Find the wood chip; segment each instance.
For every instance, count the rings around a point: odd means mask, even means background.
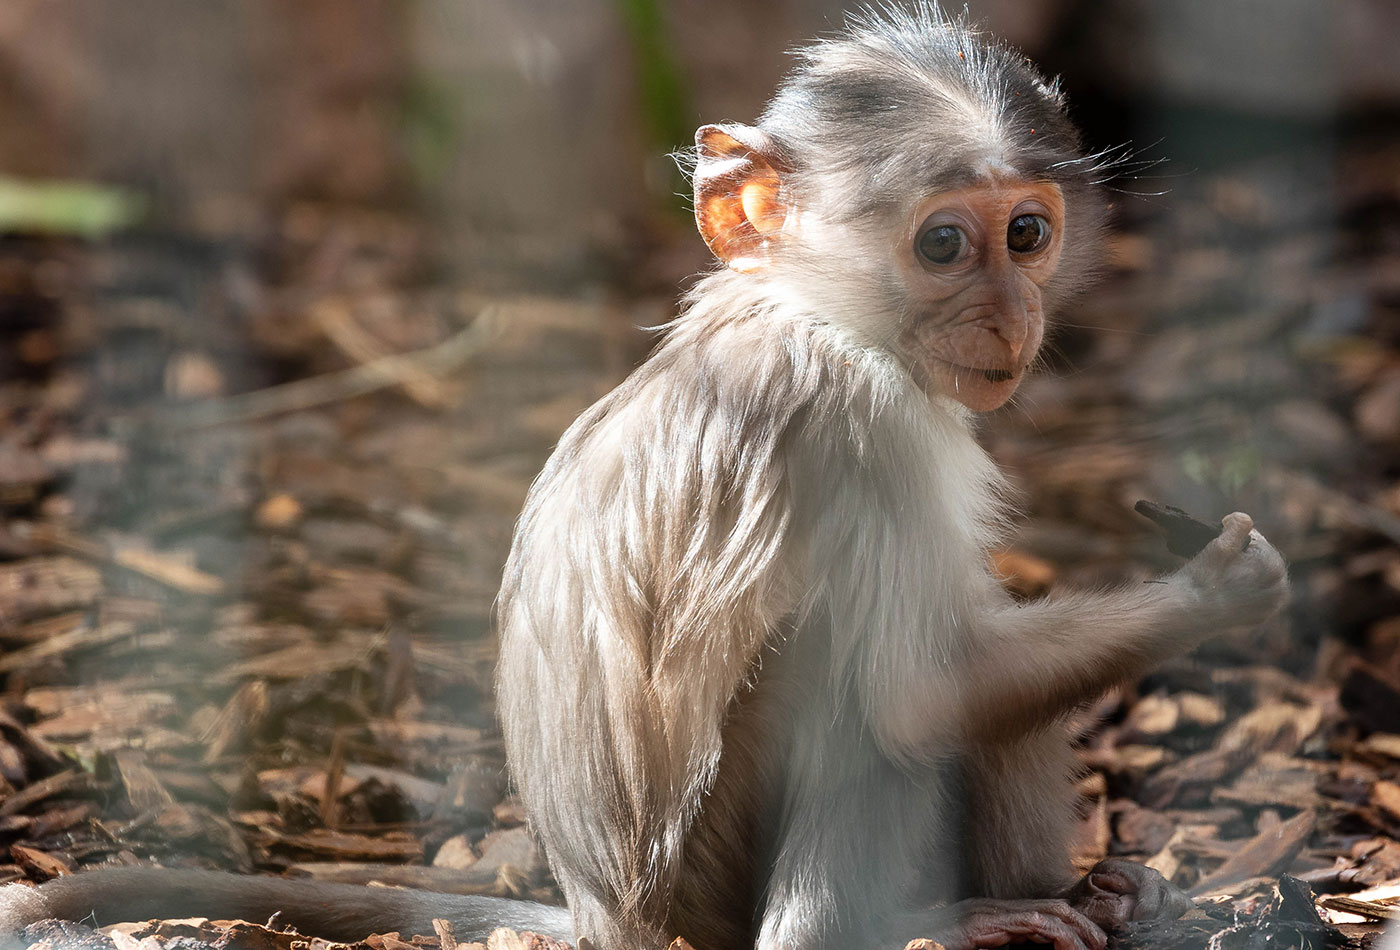
[[[50,798],[67,796],[86,795],[91,793],[99,787],[94,777],[89,773],[73,769],[36,782],[0,801],[0,816],[19,814],[31,807]]]
[[[301,505],[293,495],[284,492],[273,495],[262,502],[257,508],[254,518],[256,523],[265,530],[280,531],[289,530],[300,521],[304,513]]]
[[[449,920],[434,917],[432,924],[439,941],[440,950],[457,950],[458,944],[454,927]]]
[[[1393,819],[1400,821],[1400,784],[1389,781],[1377,781],[1372,790],[1371,799],[1374,804]]]
[[[112,561],[119,565],[181,592],[203,596],[220,596],[226,591],[222,580],[199,569],[182,556],[135,546],[125,546],[112,551]]]
[[[137,633],[137,626],[125,621],[115,621],[95,627],[84,627],[8,653],[0,657],[0,673],[7,673],[28,668],[76,652],[90,650],[128,638]]]
[[[100,731],[119,736],[142,731],[176,713],[178,708],[175,698],[167,693],[152,691],[137,691],[117,685],[105,686],[35,689],[25,693],[25,701],[42,719],[32,727],[33,734],[51,741],[71,741],[84,739]]]
[[[34,848],[15,844],[10,846],[11,857],[29,874],[40,880],[48,880],[73,873],[74,867],[70,859]]]
[[[1358,750],[1383,756],[1400,761],[1400,734],[1388,733],[1375,733],[1358,743]]]
[[[123,749],[114,755],[118,773],[129,802],[138,812],[159,811],[174,804],[174,798],[144,761],[144,757],[139,750]]]
[[[1319,897],[1319,903],[1325,908],[1352,914],[1371,920],[1400,920],[1400,907],[1383,903],[1361,900],[1352,897],[1337,895]]]
[[[1304,811],[1271,830],[1260,834],[1244,844],[1216,870],[1202,879],[1188,892],[1193,896],[1204,895],[1252,877],[1265,877],[1279,874],[1298,854],[1316,826],[1316,814],[1311,811]]]
[[[517,932],[503,928],[495,931],[491,934],[486,943],[487,950],[569,950],[569,945],[553,938],[527,931]]]
[[[302,834],[273,834],[266,843],[270,846],[354,860],[375,861],[421,861],[423,857],[422,841],[414,837],[392,836],[375,837],[351,833],[316,829]]]
[[[1028,598],[1040,595],[1048,591],[1056,579],[1057,573],[1052,563],[1021,550],[1012,547],[995,550],[991,555],[992,570],[1007,590],[1019,597]]]
[[[98,569],[75,558],[66,556],[31,557],[13,564],[0,564],[0,627],[25,623],[43,616],[92,606],[103,590],[102,576]],[[4,669],[18,668],[13,665]]]

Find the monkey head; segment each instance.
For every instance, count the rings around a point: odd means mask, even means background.
[[[899,349],[908,354],[924,387],[980,411],[996,409],[1011,397],[1038,351],[1044,334],[1043,286],[1055,275],[1063,242],[1064,199],[1057,185],[1010,176],[988,178],[955,190],[935,194],[919,204],[907,227],[897,235],[893,253],[913,311],[902,330]]]
[[[978,412],[995,409],[1012,397],[1040,350],[1048,316],[1088,281],[1099,254],[1102,200],[1091,178],[1098,165],[1084,156],[1061,94],[1018,54],[954,23],[931,45],[927,29],[911,24],[906,38],[897,19],[865,31],[858,20],[849,34],[808,47],[756,125],[709,125],[697,132],[694,176],[696,221],[703,237],[719,259],[750,284],[755,301],[779,298],[899,358],[930,397],[947,398]]]

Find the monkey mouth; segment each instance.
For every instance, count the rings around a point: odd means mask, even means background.
[[[1014,393],[1024,372],[1023,368],[1011,369],[968,366],[935,358],[925,363],[930,375],[930,383],[934,390],[959,402],[975,411],[989,411],[1003,405]]]
[[[989,383],[996,384],[1006,383],[1015,379],[1020,375],[1020,370],[1010,370],[1002,368],[994,368],[972,367],[949,362],[949,365],[956,375],[965,378],[980,376]]]

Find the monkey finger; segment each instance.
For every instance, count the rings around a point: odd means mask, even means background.
[[[1253,522],[1250,516],[1241,512],[1234,512],[1222,519],[1222,531],[1216,542],[1219,546],[1231,551],[1241,551],[1250,540],[1253,529]]]
[[[993,915],[988,919],[975,919],[967,921],[964,926],[965,946],[972,950],[984,950],[1016,942],[1029,942],[1053,945],[1054,950],[1105,950],[1107,937],[1095,942],[1091,935],[1076,929],[1054,915],[1036,911],[1026,911]]]
[[[1102,927],[1112,930],[1131,921],[1177,918],[1192,906],[1188,897],[1157,871],[1137,863],[1115,858],[1099,861],[1067,894],[1071,906]]]
[[[1166,887],[1154,890],[1149,896],[1149,900],[1140,904],[1135,910],[1132,919],[1136,921],[1149,920],[1177,920],[1195,907],[1189,896],[1176,886],[1166,882]]]
[[[1282,557],[1269,540],[1255,528],[1250,531],[1248,538],[1248,549],[1255,552],[1255,556],[1273,561],[1282,562]]]
[[[1146,886],[1138,892],[1135,904],[1126,920],[1139,921],[1162,919],[1177,919],[1192,906],[1189,899],[1178,888],[1163,880],[1158,886]]]
[[[1212,573],[1223,570],[1229,565],[1237,561],[1250,537],[1252,522],[1248,515],[1233,513],[1222,520],[1222,529],[1219,535],[1211,541],[1197,554],[1191,563],[1199,566]]]
[[[1160,915],[1166,900],[1167,892],[1162,889],[1149,887],[1141,890],[1136,894],[1136,899],[1129,915],[1129,919],[1134,921],[1154,919]]]
[[[1107,937],[1103,928],[1064,900],[1056,900],[1036,904],[1038,912],[1058,920],[1077,934],[1079,939],[1091,950],[1103,950],[1107,945]]]
[[[1107,946],[1107,936],[1103,930],[1081,915],[1074,914],[1074,920],[1050,913],[1034,913],[1028,916],[1025,929],[1020,933],[1024,938],[1033,942],[1054,944],[1055,950],[1104,950]]]

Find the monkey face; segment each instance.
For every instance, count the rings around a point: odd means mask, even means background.
[[[989,411],[1003,405],[1014,393],[1041,344],[1044,328],[1042,289],[1055,272],[1060,256],[1066,206],[1058,185],[1001,176],[985,178],[972,185],[931,196],[917,205],[895,248],[901,278],[907,286],[909,319],[900,336],[900,344],[925,392],[947,396],[976,411]]]

